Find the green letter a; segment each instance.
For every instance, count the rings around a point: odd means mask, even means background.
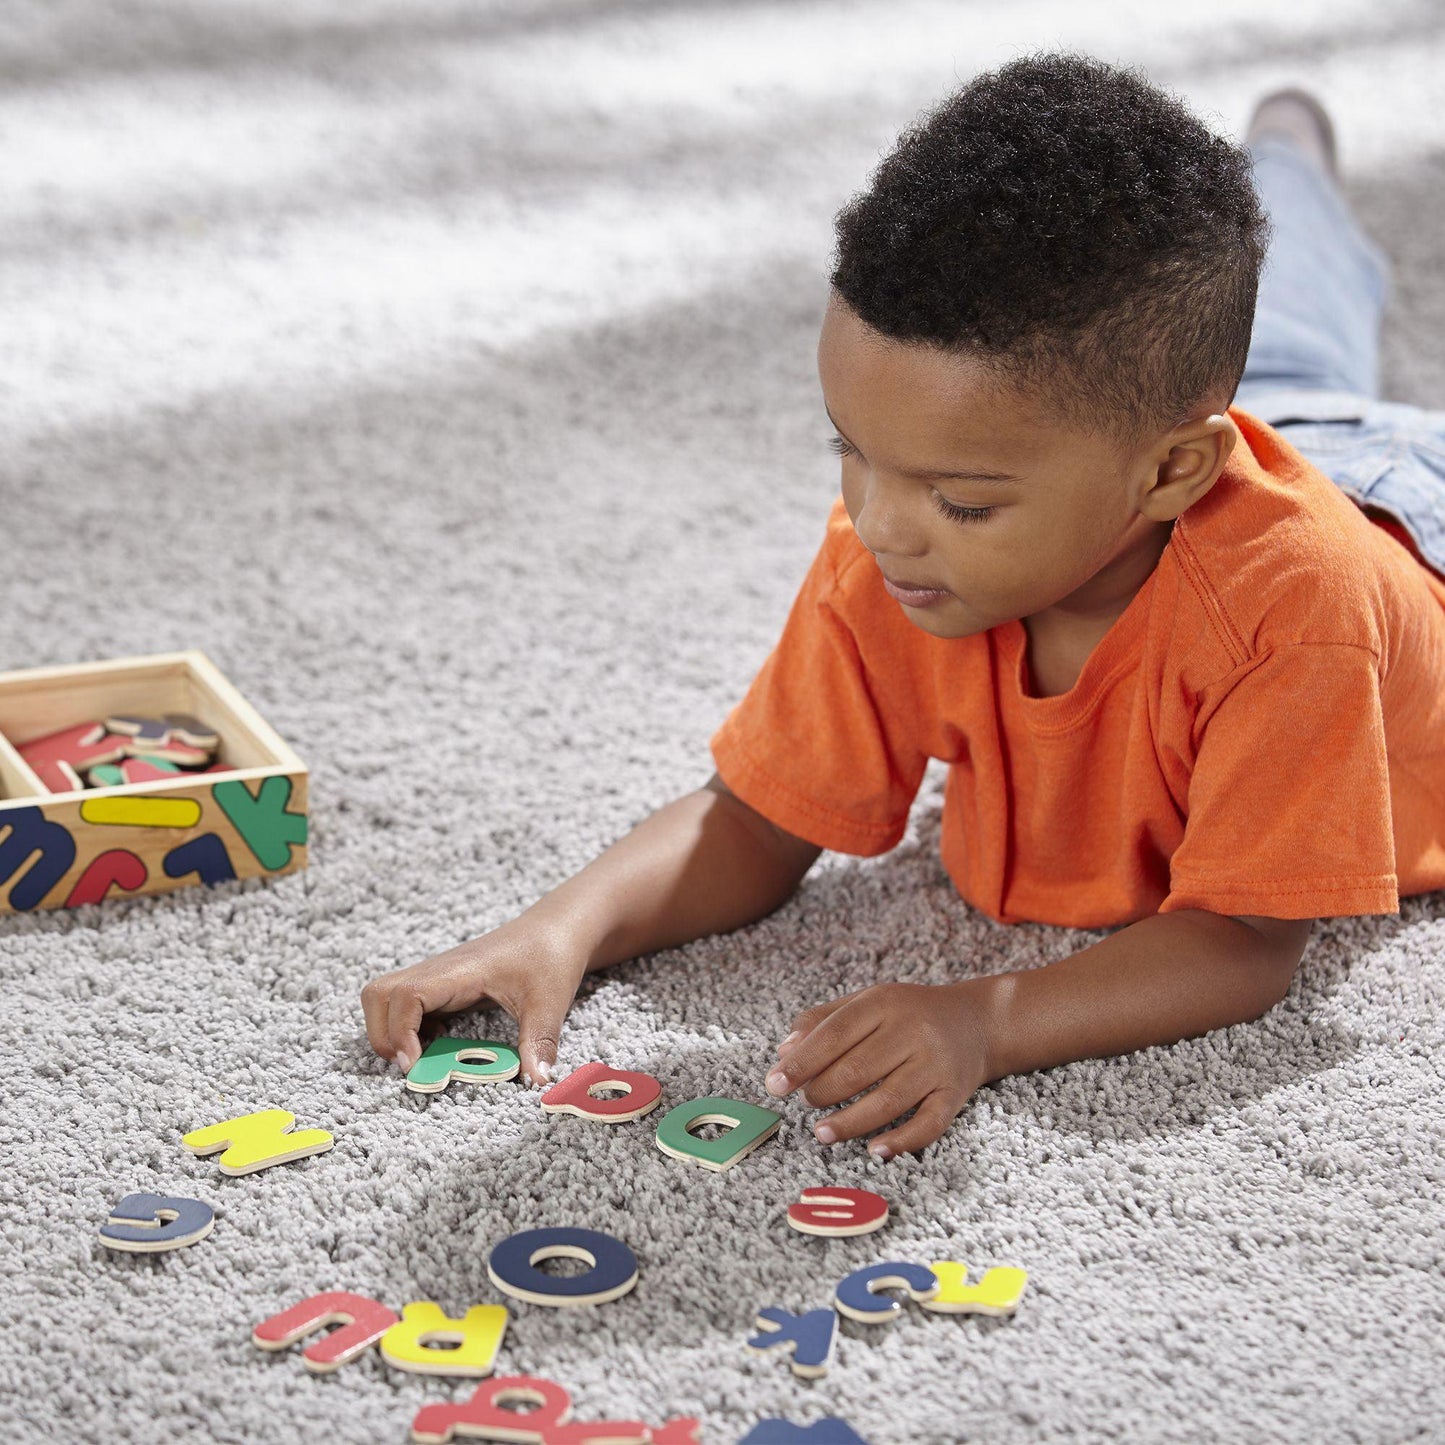
[[[690,1160],[715,1171],[727,1170],[780,1127],[781,1115],[775,1111],[725,1097],[705,1097],[675,1106],[659,1123],[656,1138],[658,1148],[674,1157]],[[709,1123],[728,1125],[728,1131],[709,1141],[698,1137],[690,1130]]]

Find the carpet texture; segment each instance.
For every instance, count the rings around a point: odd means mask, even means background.
[[[1349,195],[1399,266],[1386,338],[1385,394],[1438,407],[1445,392],[1445,118],[1434,89],[1445,54],[1434,0],[1143,6],[475,0],[235,0],[224,5],[10,0],[0,38],[3,602],[0,667],[25,667],[202,647],[311,767],[311,869],[301,875],[0,921],[5,1104],[0,1114],[0,1437],[8,1441],[401,1442],[421,1404],[467,1397],[469,1383],[402,1374],[374,1352],[325,1379],[249,1343],[256,1321],[322,1288],[462,1308],[501,1299],[484,1270],[489,1246],[516,1229],[572,1223],[616,1232],[642,1260],[636,1291],[590,1311],[516,1304],[497,1372],[546,1375],[571,1390],[577,1419],[700,1414],[709,1445],[732,1445],[762,1416],[843,1417],[869,1442],[1407,1441],[1445,1439],[1441,896],[1405,900],[1400,915],[1319,923],[1288,998],[1260,1021],[1166,1048],[1009,1079],[982,1091],[938,1147],[886,1166],[812,1142],[810,1109],[790,1099],[779,1137],[724,1176],[661,1155],[648,1127],[547,1118],[519,1083],[414,1097],[365,1045],[357,994],[367,979],[504,922],[712,769],[705,743],[775,640],[838,485],[813,364],[834,215],[903,128],[965,78],[1032,48],[1068,45],[1145,68],[1231,135],[1267,86],[1304,81],[1333,105]],[[1069,955],[1104,934],[990,923],[959,900],[937,860],[941,773],[931,771],[901,847],[869,862],[825,854],[794,900],[758,925],[619,967],[586,983],[561,1046],[564,1067],[596,1057],[659,1074],[669,1103],[716,1092],[759,1100],[763,1069],[795,1010],[872,982],[1024,968]],[[1031,1284],[1011,1321],[908,1312],[891,1327],[844,1323],[832,1372],[812,1383],[742,1349],[758,1306],[821,1307],[848,1270],[882,1257],[1020,1263]],[[180,1148],[185,1130],[272,1105],[336,1133],[331,1153],[239,1179]],[[216,1206],[214,1234],[175,1255],[120,1257],[96,1240],[110,1204],[136,1190],[191,1194]],[[882,1236],[806,1240],[782,1222],[798,1188],[822,1181],[879,1188],[897,1212]],[[508,1033],[504,1016],[476,1013],[451,1030]]]

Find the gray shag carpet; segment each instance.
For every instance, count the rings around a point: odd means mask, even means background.
[[[0,1115],[0,1439],[19,1442],[402,1442],[420,1405],[468,1396],[468,1383],[403,1374],[372,1354],[324,1379],[250,1344],[251,1325],[305,1293],[351,1288],[388,1302],[495,1303],[485,1252],[514,1229],[579,1223],[622,1235],[642,1260],[636,1291],[590,1311],[516,1305],[497,1368],[564,1383],[581,1418],[701,1414],[707,1443],[733,1445],[761,1416],[842,1417],[868,1442],[1408,1441],[1445,1439],[1441,896],[1406,899],[1399,916],[1322,921],[1287,999],[1259,1022],[1116,1060],[1082,1063],[990,1086],[925,1156],[882,1165],[813,1144],[807,1106],[790,1099],[780,1137],[722,1176],[662,1156],[648,1128],[546,1118],[521,1084],[412,1097],[365,1045],[357,994],[365,981],[509,919],[653,810],[709,776],[708,737],[773,645],[837,487],[812,358],[835,212],[914,117],[969,76],[1029,49],[1065,45],[1144,67],[1233,135],[1264,88],[1307,82],[1333,105],[1350,198],[1398,264],[1386,345],[1386,394],[1437,407],[1445,393],[1445,115],[1434,92],[1445,54],[1434,0],[1220,0],[1204,5],[465,0],[9,0],[0,32],[0,374],[3,668],[202,647],[312,768],[312,867],[301,875],[0,921],[5,1100]],[[989,923],[954,894],[937,858],[941,775],[930,773],[904,844],[876,861],[829,855],[774,917],[589,979],[563,1041],[563,1066],[596,1057],[658,1073],[672,1102],[714,1092],[760,1099],[763,1068],[796,1009],[872,982],[1023,968],[1068,955],[1103,934]],[[819,1307],[850,1268],[883,1257],[1020,1263],[1031,1283],[1013,1320],[907,1314],[889,1328],[844,1323],[833,1371],[814,1383],[742,1348],[758,1306]],[[336,1133],[330,1154],[237,1179],[180,1148],[187,1129],[271,1105]],[[218,1210],[212,1236],[170,1256],[116,1256],[96,1240],[110,1203],[137,1189],[199,1196]],[[897,1211],[884,1235],[805,1240],[782,1223],[795,1190],[820,1180],[879,1188]],[[510,1028],[485,1012],[455,1020],[455,1033]]]

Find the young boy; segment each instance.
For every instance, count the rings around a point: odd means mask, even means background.
[[[660,809],[579,873],[494,932],[367,984],[362,997],[371,1044],[405,1070],[418,1054],[423,1017],[492,999],[517,1017],[526,1076],[546,1081],[564,1018],[584,972],[755,922],[789,899],[823,848],[874,856],[898,844],[929,757],[948,761],[941,858],[964,899],[994,919],[1119,931],[1050,966],[932,986],[884,983],[805,1011],[782,1042],[765,1087],[835,1110],[814,1126],[824,1144],[869,1135],[878,1158],[935,1142],[978,1087],[1007,1074],[1169,1042],[1258,1017],[1284,996],[1316,916],[1397,912],[1399,896],[1445,887],[1445,579],[1444,481],[1427,459],[1445,457],[1445,416],[1371,401],[1385,264],[1338,198],[1329,120],[1300,92],[1280,92],[1258,108],[1245,152],[1217,136],[1139,75],[1072,54],[1029,56],[977,78],[911,131],[837,219],[838,255],[817,354],[823,397],[842,459],[841,493],[775,650],[710,742],[717,771],[702,788]],[[1286,438],[1293,425],[1300,445],[1340,461],[1337,486]],[[1271,231],[1251,174],[1272,201],[1275,249],[1260,279]],[[1242,378],[1261,415],[1230,406]]]

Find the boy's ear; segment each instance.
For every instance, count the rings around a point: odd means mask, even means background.
[[[1221,474],[1240,436],[1235,423],[1226,413],[1214,413],[1176,426],[1162,440],[1155,454],[1156,480],[1141,508],[1156,521],[1172,520],[1180,515],[1208,492]]]

